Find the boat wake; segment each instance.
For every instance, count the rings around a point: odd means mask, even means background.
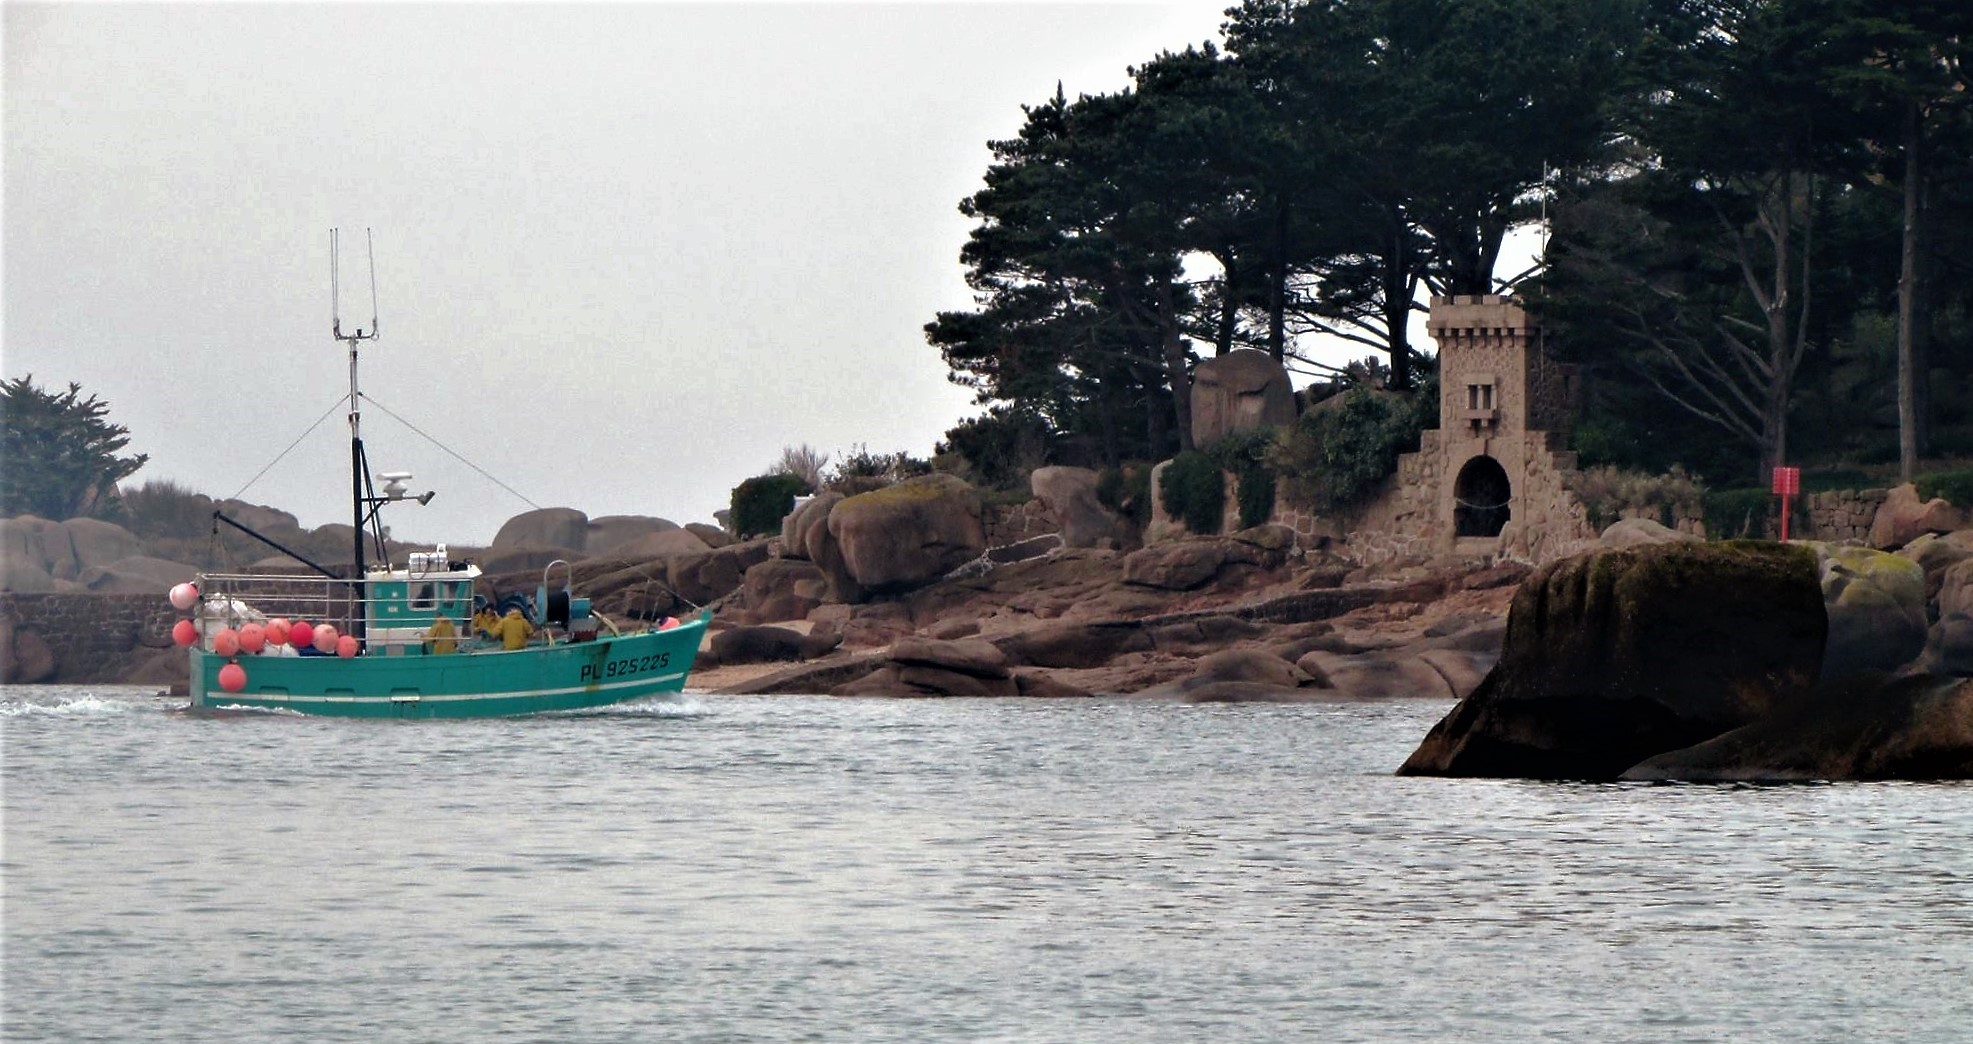
[[[237,704],[216,704],[211,706],[197,709],[197,714],[208,717],[233,716],[267,716],[303,718],[307,715],[289,708],[253,706]]]
[[[143,705],[127,701],[90,695],[77,696],[64,696],[41,699],[12,699],[0,700],[0,718],[41,715],[81,716],[124,714],[143,709]]]
[[[556,712],[545,716],[562,717],[640,717],[697,718],[712,715],[712,709],[693,695],[673,693],[636,701],[563,712]]]

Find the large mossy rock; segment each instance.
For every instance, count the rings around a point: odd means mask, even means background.
[[[1889,679],[1881,675],[1855,675],[1780,707],[1773,715],[1702,743],[1649,758],[1622,774],[1625,780],[1744,781],[1973,779],[1973,681],[1920,675]]]
[[[1891,672],[1918,658],[1927,643],[1926,579],[1922,567],[1910,558],[1866,548],[1809,542],[1818,557],[1819,576],[1828,618],[1828,637],[1820,675],[1826,682],[1867,671]]]
[[[846,498],[828,513],[826,529],[840,551],[847,574],[869,593],[893,593],[920,588],[982,554],[986,545],[980,494],[965,482],[950,475],[936,474],[914,478],[886,488]]]
[[[1828,628],[1814,552],[1807,548],[1762,542],[1670,543],[1596,552],[1555,562],[1537,571],[1519,588],[1510,610],[1501,661],[1474,692],[1437,724],[1398,772],[1402,775],[1610,779],[1652,755],[1698,743],[1762,717],[1786,694],[1803,690],[1817,679]]]

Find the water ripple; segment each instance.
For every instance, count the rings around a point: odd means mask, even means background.
[[[1973,959],[1973,788],[1935,785],[1665,786],[1396,779],[1388,774],[1444,708],[1427,704],[1195,707],[1107,701],[909,701],[697,697],[517,721],[376,724],[259,715],[189,716],[139,690],[13,690],[0,708],[5,814],[5,1016],[8,1040],[151,1040],[644,1041],[1750,1040],[1964,1041],[1973,1022],[1963,998]]]

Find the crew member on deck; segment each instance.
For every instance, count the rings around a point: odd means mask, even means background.
[[[437,615],[429,630],[424,645],[427,653],[436,654],[450,654],[456,650],[456,634],[454,626],[450,618],[444,615]]]
[[[517,607],[509,610],[495,625],[491,635],[501,640],[504,649],[511,651],[524,648],[534,630]]]

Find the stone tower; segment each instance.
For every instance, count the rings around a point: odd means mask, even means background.
[[[1561,474],[1574,469],[1574,454],[1561,452],[1572,409],[1573,373],[1544,352],[1541,333],[1519,305],[1495,294],[1433,298],[1427,330],[1438,343],[1441,392],[1440,427],[1421,441],[1420,456],[1436,456],[1437,506],[1432,526],[1445,550],[1494,550],[1525,555],[1534,528],[1550,528],[1552,511],[1570,499],[1562,495]]]

